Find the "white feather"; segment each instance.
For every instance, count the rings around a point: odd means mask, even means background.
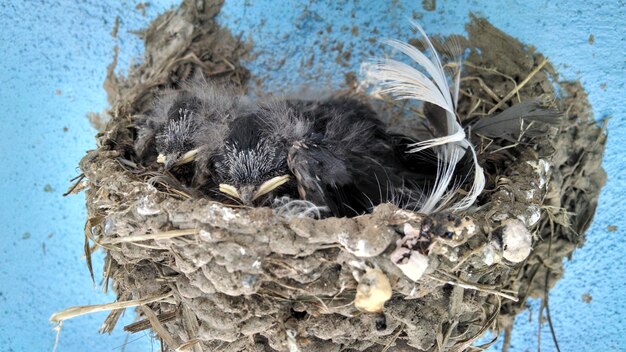
[[[472,205],[484,188],[485,180],[483,170],[478,163],[476,152],[456,118],[456,106],[458,101],[461,65],[460,49],[456,56],[455,63],[458,68],[452,80],[452,90],[449,85],[444,68],[434,47],[422,28],[417,23],[412,22],[413,26],[423,35],[425,45],[432,53],[432,59],[409,44],[395,40],[388,41],[389,45],[411,58],[424,72],[396,60],[384,59],[364,64],[363,68],[368,82],[373,83],[379,88],[379,93],[386,93],[398,99],[413,99],[428,102],[443,108],[446,112],[448,135],[419,142],[411,145],[410,153],[414,153],[434,147],[438,157],[438,168],[435,183],[429,195],[423,202],[419,211],[427,214],[438,211],[447,210],[457,211],[466,209]],[[472,154],[474,165],[473,184],[468,194],[454,203],[459,185],[452,185],[455,167],[469,149]]]
[[[323,214],[329,211],[328,207],[324,206],[319,206],[309,201],[296,199],[292,199],[284,195],[283,197],[275,198],[272,205],[272,209],[277,216],[287,219],[300,218],[312,218],[317,219],[321,218]]]
[[[384,93],[392,95],[399,99],[416,99],[431,102],[447,110],[451,108],[444,95],[440,93],[437,87],[426,75],[412,67],[404,63],[393,60],[384,60],[368,67],[368,78],[373,78],[377,80],[384,77],[384,79],[378,82],[381,88],[380,93]]]
[[[438,105],[441,107],[454,114],[454,106],[449,92],[449,88],[445,77],[445,73],[442,66],[437,62],[436,66],[426,55],[407,43],[395,40],[390,40],[386,43],[408,56],[422,67],[423,67],[433,80],[439,91],[438,93],[445,102],[445,105]],[[427,77],[425,80],[430,81]]]

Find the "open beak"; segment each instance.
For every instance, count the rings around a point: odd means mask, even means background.
[[[255,200],[260,197],[270,192],[289,181],[290,177],[289,175],[285,175],[281,176],[275,177],[265,182],[261,185],[253,196],[252,200]]]

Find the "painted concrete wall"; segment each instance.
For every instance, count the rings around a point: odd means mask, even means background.
[[[408,18],[416,18],[430,34],[462,33],[470,11],[486,17],[495,25],[547,55],[566,79],[580,79],[587,90],[597,119],[609,118],[609,139],[603,165],[610,178],[601,195],[598,213],[588,235],[587,244],[566,263],[567,271],[550,295],[552,317],[562,351],[626,351],[626,205],[626,167],[625,162],[626,116],[624,109],[626,66],[626,11],[624,1],[555,1],[543,0],[471,1],[467,2],[437,1],[435,11],[426,10],[420,1],[310,1],[283,0],[227,1],[219,20],[252,40],[258,57],[247,65],[264,83],[262,89],[279,93],[296,91],[303,87],[331,90],[345,85],[344,72],[357,71],[361,60],[384,53],[378,44],[369,42],[369,38],[409,38]],[[136,1],[94,0],[52,0],[36,1],[0,0],[0,151],[3,163],[0,167],[0,303],[0,351],[50,351],[56,336],[47,320],[51,313],[72,305],[103,303],[115,299],[94,289],[81,256],[84,197],[62,198],[70,178],[78,174],[76,164],[86,150],[94,147],[94,132],[84,115],[106,108],[106,97],[101,85],[115,45],[120,45],[122,69],[141,54],[141,42],[129,32],[143,27],[157,14],[175,4],[174,0],[154,0],[143,10]],[[127,337],[120,328],[109,337],[96,334],[105,314],[95,314],[65,322],[58,351],[121,351],[143,351],[158,350],[158,344],[145,334]],[[538,302],[530,302],[531,312],[516,319],[511,351],[537,350]],[[542,351],[554,351],[547,326],[542,327]],[[110,35],[116,15],[122,19],[117,39]],[[130,311],[119,326],[133,320]],[[96,262],[96,271],[101,272],[101,256]],[[588,304],[582,300],[585,294],[593,298]]]

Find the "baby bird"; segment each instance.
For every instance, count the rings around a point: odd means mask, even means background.
[[[183,165],[195,160],[200,150],[211,149],[211,144],[205,143],[207,139],[220,140],[226,128],[227,121],[234,116],[238,106],[237,95],[231,93],[224,88],[196,80],[183,84],[181,90],[165,92],[158,97],[151,114],[142,119],[135,144],[136,155],[147,161],[156,159],[156,162],[164,165],[165,169]]]
[[[278,100],[260,103],[258,108],[234,119],[229,125],[229,131],[221,147],[211,156],[203,167],[208,168],[219,191],[233,200],[250,206],[268,204],[277,197],[282,196],[305,200],[319,206],[327,207],[333,216],[354,216],[366,212],[378,204],[392,200],[394,196],[401,195],[407,204],[417,197],[408,180],[418,177],[402,166],[401,152],[394,144],[392,135],[388,134],[373,110],[363,104],[351,99],[335,99],[317,102]]]
[[[286,141],[279,138],[266,130],[262,117],[263,111],[255,111],[236,118],[229,126],[229,131],[221,147],[211,158],[209,167],[214,178],[219,187],[219,191],[246,205],[252,205],[256,203],[264,203],[259,199],[280,188],[284,191],[290,187],[282,186],[290,181],[289,169],[287,163],[287,146]],[[293,193],[288,191],[280,193]]]
[[[201,111],[201,103],[198,98],[187,91],[180,91],[167,113],[167,122],[156,132],[156,149],[158,153],[157,162],[163,164],[166,169],[187,163],[193,160],[198,151],[195,141],[195,135],[202,129],[203,124],[207,122],[206,116],[200,115]]]

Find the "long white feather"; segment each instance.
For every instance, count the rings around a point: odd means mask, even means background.
[[[379,82],[382,93],[386,93],[394,96],[399,99],[417,99],[431,102],[445,109],[449,109],[449,104],[446,100],[444,95],[440,93],[436,86],[426,75],[414,68],[404,63],[393,60],[386,60],[383,62],[371,65],[371,72],[381,77],[385,77],[385,80]]]
[[[456,119],[456,107],[458,99],[461,67],[460,50],[455,59],[457,68],[452,81],[453,85],[452,90],[449,85],[444,68],[433,45],[421,27],[417,23],[412,22],[415,29],[421,33],[425,44],[432,54],[432,59],[409,44],[395,40],[388,41],[389,45],[406,55],[421,67],[423,72],[399,61],[388,59],[379,60],[364,64],[363,68],[368,81],[375,84],[380,88],[379,92],[388,94],[398,99],[413,99],[428,102],[443,108],[446,112],[448,131],[446,136],[434,138],[410,145],[409,153],[415,153],[425,149],[434,148],[438,156],[438,168],[435,183],[430,193],[419,209],[420,212],[429,213],[445,210],[457,211],[466,209],[472,205],[484,188],[485,180],[483,170],[478,163],[477,156],[474,148],[467,138],[465,132]],[[457,163],[461,160],[467,151],[471,152],[474,164],[473,184],[468,194],[455,203],[453,201],[460,186],[457,184],[451,185]]]

